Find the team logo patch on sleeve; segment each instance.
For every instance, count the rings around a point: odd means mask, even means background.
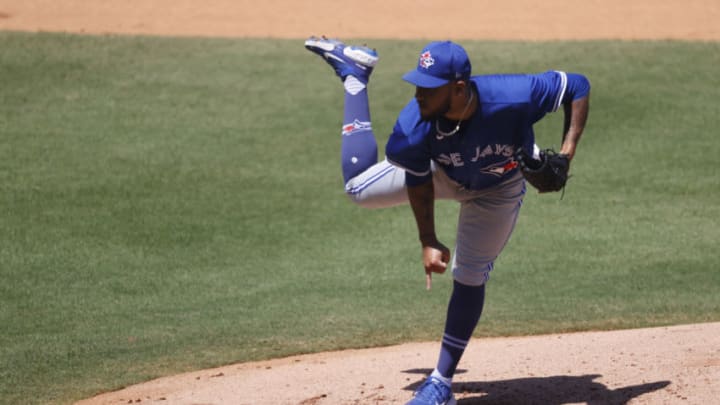
[[[349,136],[353,134],[358,132],[372,129],[371,122],[367,121],[360,121],[356,119],[352,123],[344,124],[342,128],[342,135]]]
[[[434,59],[431,54],[430,51],[426,51],[420,55],[419,61],[419,65],[424,68],[429,69],[433,64],[434,66]]]

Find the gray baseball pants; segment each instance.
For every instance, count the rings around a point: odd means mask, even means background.
[[[448,177],[442,169],[433,164],[433,180],[436,199],[456,200],[460,203],[455,249],[451,265],[454,279],[463,284],[473,286],[480,286],[487,282],[495,261],[509,239],[515,225],[526,189],[524,179],[519,172],[499,185],[483,190],[467,190]],[[363,207],[373,209],[408,204],[408,199],[405,184],[405,171],[383,160],[348,181],[345,187],[346,192],[353,202]]]

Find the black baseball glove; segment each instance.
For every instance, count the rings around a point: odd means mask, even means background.
[[[551,149],[541,150],[539,154],[540,160],[535,159],[520,147],[516,153],[515,158],[525,179],[541,193],[559,191],[564,188],[568,178],[569,164],[569,159],[567,155],[558,153]]]

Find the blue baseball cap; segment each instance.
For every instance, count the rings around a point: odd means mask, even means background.
[[[436,88],[456,80],[465,80],[469,78],[471,74],[471,64],[467,54],[463,47],[450,41],[438,41],[430,43],[424,47],[420,54],[417,67],[403,76],[403,80],[420,87],[431,88]]]

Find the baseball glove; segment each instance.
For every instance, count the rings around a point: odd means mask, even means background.
[[[569,163],[569,159],[567,155],[558,153],[551,149],[540,150],[539,159],[535,159],[521,148],[519,148],[515,155],[516,160],[525,179],[541,193],[560,191],[564,188],[568,179]]]

